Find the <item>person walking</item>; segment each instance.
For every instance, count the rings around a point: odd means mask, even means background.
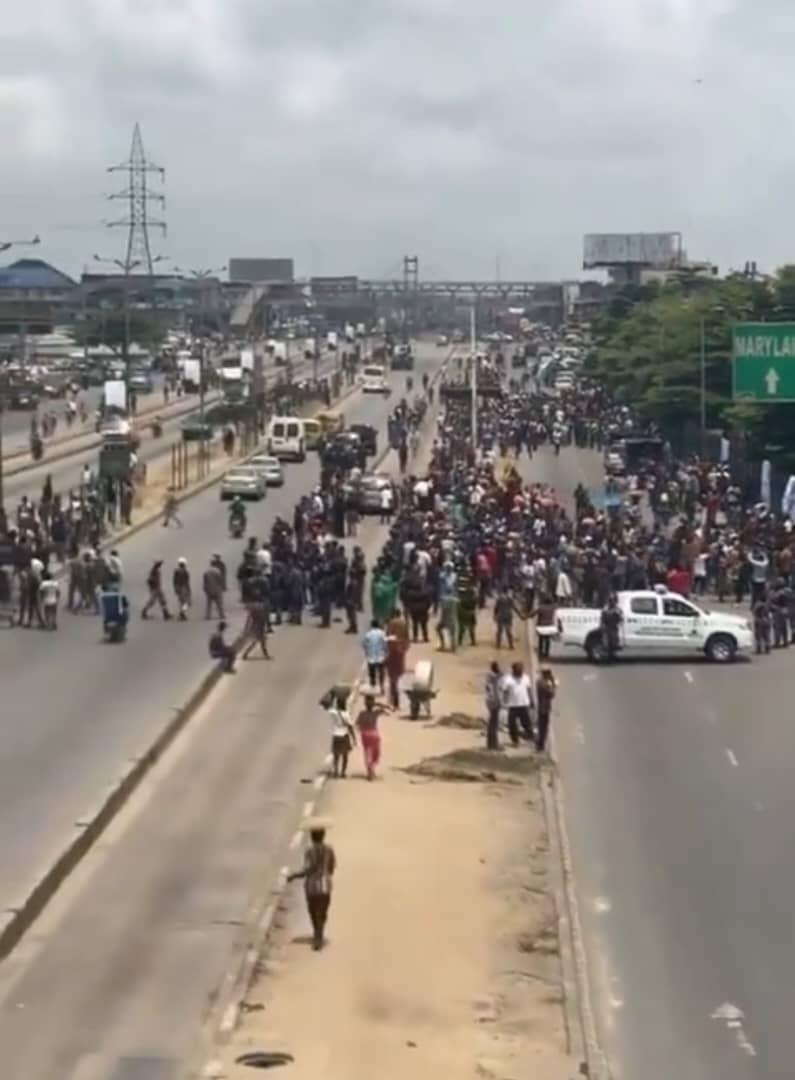
[[[166,492],[163,504],[163,512],[162,523],[163,527],[169,527],[172,521],[181,529],[183,524],[178,514],[178,506],[179,502],[176,493],[173,488],[169,487]]]
[[[347,688],[335,687],[320,701],[331,720],[331,754],[332,762],[330,775],[334,778],[346,778],[347,768],[350,751],[356,743],[356,735],[347,710],[347,703],[349,692]]]
[[[333,879],[337,864],[334,849],[325,841],[326,831],[325,823],[309,818],[304,827],[309,830],[310,842],[304,853],[304,868],[288,875],[288,882],[303,878],[306,903],[312,929],[312,946],[315,951],[321,950],[325,943],[325,928],[330,907]]]
[[[504,638],[509,649],[513,650],[514,646],[513,628],[514,610],[513,600],[507,588],[503,586],[495,599],[493,614],[496,630],[496,649],[501,649]]]
[[[376,766],[380,763],[382,746],[378,723],[379,717],[388,711],[386,707],[376,705],[375,696],[372,690],[364,689],[364,706],[357,715],[355,726],[358,730],[362,747],[366,777],[369,782],[376,778]]]
[[[535,745],[537,752],[543,753],[546,748],[551,717],[551,711],[557,688],[557,683],[554,675],[549,665],[543,665],[536,680],[536,720]]]
[[[385,665],[387,653],[387,641],[386,636],[377,619],[373,619],[370,628],[362,638],[362,646],[367,667],[370,686],[374,688],[377,686],[383,694],[385,681]]]
[[[58,581],[54,579],[49,571],[45,570],[42,576],[39,592],[44,623],[45,627],[50,630],[57,630],[57,616],[61,593]]]
[[[223,595],[225,588],[224,574],[215,555],[203,574],[202,584],[205,597],[205,619],[209,620],[214,614],[222,621],[225,617],[224,610]]]
[[[172,618],[163,592],[162,581],[162,570],[163,560],[155,560],[146,580],[146,584],[149,591],[149,597],[142,611],[142,619],[148,619],[151,608],[159,603],[164,621]]]
[[[172,584],[177,603],[179,621],[185,621],[192,601],[191,581],[186,559],[180,556],[172,576]]]

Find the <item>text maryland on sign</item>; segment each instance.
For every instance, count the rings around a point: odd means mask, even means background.
[[[777,324],[752,324],[738,325],[734,331],[734,346],[733,350],[735,358],[744,358],[764,360],[791,359],[795,358],[795,323]]]

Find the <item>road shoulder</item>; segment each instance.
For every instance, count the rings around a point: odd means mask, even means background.
[[[366,783],[357,750],[349,779],[327,783],[319,807],[334,820],[330,839],[340,860],[325,950],[318,955],[307,946],[308,925],[300,886],[291,886],[278,908],[266,950],[261,957],[241,1013],[241,1023],[206,1074],[238,1079],[251,1073],[235,1059],[253,1050],[283,1051],[294,1056],[290,1074],[298,1080],[322,1075],[371,1080],[375,1070],[383,1080],[445,1076],[449,1080],[479,1076],[499,1080],[528,1074],[539,1080],[569,1080],[577,1068],[567,1049],[558,936],[554,854],[550,849],[539,768],[529,751],[487,754],[481,728],[483,675],[493,654],[489,647],[470,648],[454,657],[414,646],[409,655],[409,666],[432,654],[439,692],[432,721],[390,716],[383,725],[384,760],[379,781]],[[458,713],[452,727],[439,720]]]

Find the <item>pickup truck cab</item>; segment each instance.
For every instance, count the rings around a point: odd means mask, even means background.
[[[660,586],[653,590],[618,592],[618,605],[623,617],[620,633],[620,653],[628,655],[661,656],[686,656],[701,653],[714,662],[729,663],[740,653],[750,653],[754,642],[752,625],[744,617],[722,612],[706,612],[689,600]],[[575,607],[557,609],[557,642],[566,647],[581,648],[591,662],[602,662],[606,657],[606,649],[600,627],[601,613],[600,609]]]

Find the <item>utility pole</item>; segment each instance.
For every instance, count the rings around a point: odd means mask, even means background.
[[[477,454],[477,425],[478,421],[477,402],[477,343],[476,320],[476,307],[474,301],[470,309],[470,346],[471,350],[470,371],[471,413],[471,433],[474,453]]]
[[[404,325],[404,343],[408,342],[410,338],[410,330],[407,325],[409,312],[411,313],[412,324],[416,326],[418,313],[419,269],[419,257],[415,255],[409,256],[403,256],[403,278],[405,310]]]
[[[200,374],[199,396],[200,400],[200,420],[204,423],[206,386],[205,369],[206,361],[205,350],[206,346],[204,330],[204,321],[206,310],[205,300],[206,296],[205,287],[206,281],[220,273],[226,272],[228,268],[224,266],[219,268],[192,268],[182,269],[176,266],[173,272],[189,276],[195,281],[199,283],[199,311],[200,333],[200,350],[199,354]]]
[[[8,376],[6,372],[0,372],[0,538],[7,532],[4,502],[3,435],[3,416],[8,387]],[[13,241],[0,241],[0,253],[4,252],[15,246],[36,246],[41,242],[38,233],[31,240]],[[26,338],[26,323],[23,319],[21,328],[23,332],[23,338]],[[23,343],[23,353],[26,348],[26,339]]]

